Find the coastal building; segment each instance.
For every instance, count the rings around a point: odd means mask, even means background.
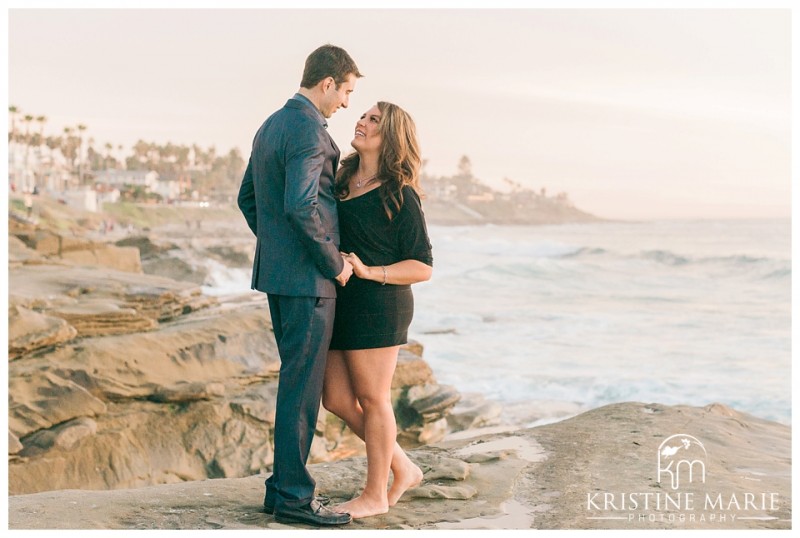
[[[131,186],[136,186],[143,187],[153,193],[158,186],[159,175],[156,171],[139,170],[127,170],[107,169],[97,172],[95,179],[95,183],[116,187]]]
[[[179,199],[182,191],[182,185],[180,181],[169,179],[163,179],[156,181],[155,188],[151,188],[151,192],[158,194],[165,202],[174,201]]]
[[[64,201],[67,206],[80,210],[84,210],[93,212],[97,212],[99,208],[98,203],[98,195],[96,191],[89,186],[66,190],[59,194],[59,199]]]

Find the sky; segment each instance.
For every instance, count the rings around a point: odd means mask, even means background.
[[[579,208],[609,219],[790,217],[791,211],[791,12],[787,9],[563,9],[266,9],[9,9],[8,101],[24,114],[47,115],[46,133],[60,134],[64,127],[84,123],[100,148],[107,142],[130,146],[139,139],[161,143],[214,145],[220,153],[237,146],[246,159],[255,130],[298,89],[306,55],[325,42],[347,48],[365,77],[358,81],[347,110],[339,110],[329,122],[331,134],[346,154],[357,118],[379,100],[395,102],[415,118],[428,174],[453,175],[462,155],[469,156],[475,176],[501,190],[506,179],[553,194],[564,191]]]

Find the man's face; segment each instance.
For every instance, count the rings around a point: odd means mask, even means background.
[[[325,84],[327,88],[324,92],[324,96],[320,104],[321,108],[321,112],[325,118],[329,118],[340,108],[347,108],[349,101],[349,96],[354,90],[357,78],[354,74],[349,74],[346,81],[339,85],[337,90],[335,82],[332,78]]]

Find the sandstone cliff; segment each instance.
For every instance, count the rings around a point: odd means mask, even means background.
[[[279,363],[264,295],[246,294],[219,299],[204,294],[199,283],[143,273],[140,258],[153,259],[154,243],[146,237],[116,246],[12,219],[9,270],[9,493],[13,495],[59,489],[115,489],[225,477],[244,477],[269,470],[272,463],[272,434]],[[393,396],[403,443],[410,447],[441,439],[448,428],[446,416],[461,396],[454,388],[440,385],[421,356],[423,347],[413,342],[402,350],[393,385]],[[321,412],[311,458],[316,463],[363,452],[363,446],[334,415]],[[94,256],[68,257],[67,252],[106,252],[119,263],[100,263]],[[158,251],[169,266],[176,250],[169,246]]]

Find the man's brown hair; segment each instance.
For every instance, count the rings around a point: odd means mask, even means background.
[[[318,48],[307,57],[300,87],[311,89],[322,80],[330,76],[335,80],[337,87],[348,79],[348,75],[353,74],[357,79],[363,76],[359,71],[354,61],[344,49],[328,44]]]

